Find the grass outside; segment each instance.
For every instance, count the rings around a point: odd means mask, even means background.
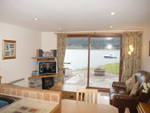
[[[103,68],[105,69],[105,72],[116,74],[119,74],[119,63],[111,63],[109,64],[104,65],[100,66],[97,66]],[[78,69],[81,70],[87,70],[87,68],[83,68],[85,69]],[[90,68],[90,70],[94,70],[94,68]]]
[[[100,67],[105,68],[105,72],[117,74],[119,74],[119,63],[110,63],[112,64],[108,64],[100,66]]]

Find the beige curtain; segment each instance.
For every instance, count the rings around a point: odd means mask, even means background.
[[[141,63],[142,49],[142,32],[124,32],[122,35],[122,50],[123,64],[122,77],[121,81],[125,81],[135,73],[135,72],[140,71],[141,67]],[[128,53],[129,49],[129,45],[133,45],[134,50],[130,56]]]
[[[63,68],[64,60],[66,47],[66,43],[67,35],[65,34],[57,34],[57,60],[58,74],[57,79],[58,77],[57,82],[59,82],[64,83],[64,79]]]

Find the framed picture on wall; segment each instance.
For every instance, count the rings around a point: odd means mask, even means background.
[[[2,56],[3,60],[8,59],[15,59],[16,57],[16,41],[12,40],[3,40],[3,51]]]

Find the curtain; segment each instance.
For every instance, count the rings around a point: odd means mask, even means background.
[[[58,71],[57,82],[59,82],[64,83],[64,79],[63,68],[64,60],[66,47],[66,43],[67,35],[65,34],[60,34],[62,33],[58,34],[57,35],[57,63]]]
[[[135,73],[135,72],[140,71],[141,67],[141,63],[142,51],[142,32],[126,32],[122,33],[122,52],[123,62],[122,77],[121,81],[125,81]],[[131,55],[128,54],[129,49],[129,45],[133,45],[134,50],[133,51]]]

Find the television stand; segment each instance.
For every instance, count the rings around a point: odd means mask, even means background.
[[[42,76],[53,75],[57,73],[43,73],[45,74],[41,74],[38,76]]]
[[[32,59],[36,59],[38,61],[39,65],[39,73],[43,73],[38,76],[28,77],[29,83],[29,87],[31,88],[35,88],[42,89],[43,87],[43,83],[44,83],[43,81],[50,78],[52,81],[54,86],[56,82],[57,77],[56,79],[57,73],[56,75],[57,63],[57,57],[54,57],[57,55],[55,54],[54,54],[55,56],[49,57],[38,57],[40,56],[38,55],[43,56],[41,55],[42,53],[39,54],[39,48],[37,51],[36,57],[32,57]],[[51,83],[46,84],[49,86],[51,84]],[[41,63],[41,68],[40,66]]]

